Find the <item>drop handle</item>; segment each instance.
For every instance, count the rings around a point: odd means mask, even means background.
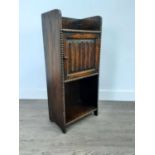
[[[68,56],[64,56],[63,59],[66,60],[68,59]]]

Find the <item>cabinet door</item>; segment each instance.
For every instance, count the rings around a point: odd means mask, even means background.
[[[98,72],[99,64],[99,59],[100,41],[100,37],[99,39],[100,34],[92,33],[66,33],[63,35],[64,41],[64,66],[65,80],[70,79],[86,76],[88,76],[90,75]]]

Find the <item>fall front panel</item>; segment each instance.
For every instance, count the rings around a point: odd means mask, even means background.
[[[98,58],[99,53],[98,46],[99,46],[98,41],[98,35],[96,34],[84,34],[70,33],[64,35],[64,65],[65,75],[65,79],[70,79],[89,75],[93,73],[97,73],[98,72],[98,68],[99,56]]]

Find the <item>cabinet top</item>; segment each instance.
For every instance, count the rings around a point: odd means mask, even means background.
[[[85,30],[92,30],[101,31],[102,27],[102,18],[101,16],[97,16],[89,17],[81,19],[71,18],[67,17],[63,17],[61,11],[58,9],[54,9],[56,10],[53,10],[46,12],[42,14],[42,17],[55,18],[59,18],[60,25],[61,29],[68,29]]]

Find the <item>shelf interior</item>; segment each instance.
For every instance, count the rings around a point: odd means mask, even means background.
[[[70,81],[72,82],[65,83],[65,95],[66,119],[66,123],[67,125],[72,123],[77,120],[89,114],[97,109],[97,105],[98,99],[97,99],[98,81],[98,75],[90,77],[89,77],[75,81]]]
[[[77,120],[87,115],[96,110],[96,107],[94,106],[90,106],[92,105],[88,106],[87,106],[83,104],[78,103],[80,104],[75,103],[77,104],[71,104],[71,105],[67,107],[66,119],[67,125],[68,125]]]

